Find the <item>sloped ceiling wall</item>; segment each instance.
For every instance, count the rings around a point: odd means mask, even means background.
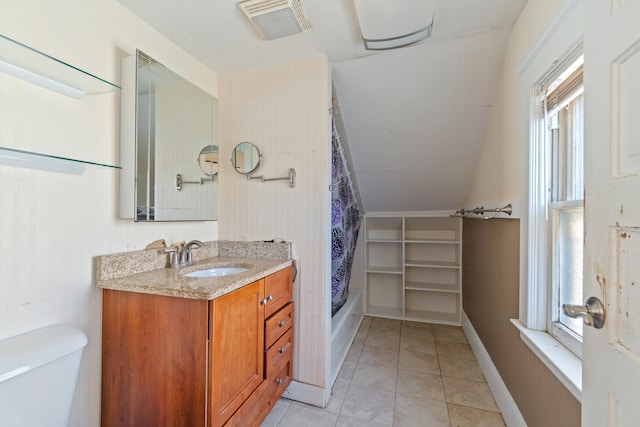
[[[350,147],[365,212],[459,209],[466,198],[482,143],[507,40],[511,29],[528,0],[436,0],[432,37],[421,44],[391,51],[375,52],[364,50],[353,0],[334,0],[330,1],[300,0],[312,26],[311,31],[270,41],[262,40],[236,5],[239,1],[217,1],[191,0],[184,2],[159,2],[152,0],[118,0],[178,45],[218,73],[276,64],[324,53],[333,65],[334,82],[346,131],[341,140]]]

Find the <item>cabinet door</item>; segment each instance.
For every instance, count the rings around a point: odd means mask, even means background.
[[[223,425],[261,383],[263,379],[264,323],[264,305],[260,303],[264,296],[264,280],[259,280],[226,295],[211,301],[210,320],[211,329],[210,344],[210,371],[209,386],[210,394],[210,426],[217,427]]]
[[[158,427],[174,427],[179,426],[204,427],[206,416],[205,408],[206,392],[206,362],[208,315],[207,301],[110,290],[103,290],[102,422],[103,427],[151,426]]]

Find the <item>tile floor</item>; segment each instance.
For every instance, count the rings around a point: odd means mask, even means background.
[[[375,427],[382,426],[405,427],[431,427],[504,426],[504,422],[461,328],[459,327],[365,317],[335,384],[327,408],[323,409],[281,398],[261,427]]]

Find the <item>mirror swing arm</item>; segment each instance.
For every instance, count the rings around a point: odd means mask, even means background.
[[[284,180],[288,180],[291,188],[295,188],[296,178],[296,173],[294,168],[290,168],[288,174],[289,175],[285,177],[271,178],[265,178],[264,175],[257,176],[253,176],[247,175],[247,180],[258,179],[260,179],[262,183],[269,181]]]
[[[294,188],[296,183],[296,172],[294,168],[290,168],[287,177],[265,178],[264,175],[255,176],[251,176],[259,167],[262,155],[256,146],[250,142],[240,142],[234,149],[232,153],[231,162],[236,172],[247,176],[247,180],[254,180],[258,179],[263,183],[269,181],[288,180],[290,188]]]
[[[201,177],[198,181],[185,181],[180,173],[176,175],[176,176],[176,178],[175,183],[177,191],[181,191],[184,184],[197,184],[201,185],[205,183],[205,182],[214,181],[215,174],[214,176],[210,176],[206,178]]]

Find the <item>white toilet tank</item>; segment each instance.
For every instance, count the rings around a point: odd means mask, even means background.
[[[72,326],[59,324],[49,326],[0,341],[0,426],[23,427],[67,427],[83,349],[88,339],[82,331]]]

